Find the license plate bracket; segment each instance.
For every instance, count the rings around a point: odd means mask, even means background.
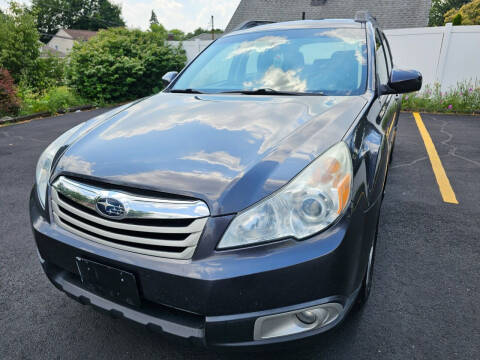
[[[87,289],[106,297],[126,303],[130,305],[137,306],[141,305],[138,289],[135,276],[131,273],[92,261],[77,257],[76,262],[80,275],[83,286]]]

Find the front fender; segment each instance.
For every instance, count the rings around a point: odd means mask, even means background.
[[[352,157],[354,169],[359,172],[358,176],[362,181],[368,204],[371,205],[376,202],[378,198],[382,195],[386,177],[388,162],[388,145],[386,136],[380,129],[366,119],[363,119],[352,134],[350,140],[352,151]]]

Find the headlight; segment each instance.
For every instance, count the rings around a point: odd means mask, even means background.
[[[237,215],[231,223],[218,245],[219,249],[234,247],[289,237],[300,239],[308,237],[324,229],[337,219],[347,207],[349,201],[352,183],[352,162],[349,149],[345,143],[341,142],[331,148],[318,158],[300,173],[289,183],[277,192]]]
[[[85,124],[80,124],[69,130],[63,134],[50,144],[44,151],[41,155],[38,161],[36,169],[36,186],[39,200],[43,208],[45,208],[45,204],[46,192],[47,186],[51,172],[52,166],[53,161],[56,154],[62,146],[66,145],[67,142],[77,130]]]

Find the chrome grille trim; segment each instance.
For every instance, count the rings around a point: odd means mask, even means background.
[[[119,221],[108,220],[91,212],[92,208],[89,204],[93,204],[95,209],[95,201],[106,192],[111,196],[118,196],[123,202],[128,203],[129,215],[124,219],[154,219],[168,222],[173,219],[184,219],[177,216],[169,217],[174,213],[168,211],[165,218],[165,206],[176,209],[183,204],[184,210],[189,208],[194,211],[199,207],[208,209],[204,203],[200,201],[167,200],[143,197],[115,191],[109,191],[76,182],[61,176],[53,185],[51,191],[51,207],[53,219],[57,225],[70,232],[85,239],[99,243],[110,247],[146,255],[176,259],[191,259],[208,218],[198,216],[194,219],[192,212],[187,219],[193,219],[187,226],[163,226],[135,224]],[[151,204],[155,204],[158,212],[154,213],[152,207],[145,218],[134,206],[139,204],[141,200],[147,201]],[[179,235],[181,239],[170,239],[174,234]],[[63,195],[69,202],[64,201],[59,194]],[[161,237],[165,233],[165,240]],[[174,210],[178,216],[178,211]],[[155,247],[159,247],[158,251]]]
[[[52,197],[55,197],[52,205],[53,209],[58,208],[59,205],[74,214],[82,217],[87,220],[95,222],[101,225],[113,227],[119,229],[143,232],[162,233],[178,233],[178,227],[155,227],[143,225],[126,224],[109,220],[83,212],[61,200],[58,196],[56,191],[52,192]],[[192,233],[202,231],[207,218],[203,218],[202,221],[195,221],[186,227],[182,227],[182,231],[185,233]]]
[[[125,218],[146,219],[191,219],[209,216],[210,214],[208,207],[203,201],[197,200],[178,200],[164,199],[140,196],[121,191],[109,191],[98,187],[85,184],[60,176],[53,184],[53,188],[69,199],[93,210],[96,210],[96,201],[99,197],[106,196],[119,200],[127,207],[127,213]]]

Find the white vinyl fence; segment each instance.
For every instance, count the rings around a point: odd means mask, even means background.
[[[440,83],[443,90],[456,86],[458,82],[471,81],[471,82],[480,81],[480,26],[454,26],[448,24],[443,27],[415,28],[386,30],[385,33],[391,46],[395,67],[419,70],[423,75],[425,84]]]
[[[392,50],[395,66],[401,68],[418,70],[424,75],[424,85],[439,83],[443,90],[456,86],[458,82],[470,81],[471,82],[480,81],[480,26],[454,26],[448,24],[443,27],[411,28],[386,30],[385,32]],[[183,41],[183,47],[186,51],[188,62],[211,43],[211,40]],[[179,42],[171,40],[171,44],[177,46]]]
[[[187,63],[191,61],[213,41],[211,40],[200,40],[196,39],[198,40],[187,41],[189,40],[181,42],[184,49],[185,49],[187,58]],[[168,43],[174,46],[177,46],[181,43],[178,41],[169,41]]]

